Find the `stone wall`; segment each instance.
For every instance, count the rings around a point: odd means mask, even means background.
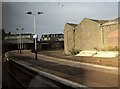
[[[65,53],[68,54],[69,54],[69,50],[71,50],[73,48],[80,50],[90,50],[101,49],[108,46],[118,46],[118,23],[111,24],[105,25],[99,23],[93,20],[86,18],[84,19],[75,27],[74,27],[69,24],[65,24],[64,33],[64,43]]]
[[[75,33],[75,48],[77,49],[84,50],[93,49],[99,47],[103,46],[102,45],[101,38],[101,32],[100,25],[99,24],[88,19],[84,19],[76,28]]]
[[[104,47],[111,46],[118,46],[118,24],[113,24],[104,26],[103,27],[104,41]]]
[[[70,51],[74,46],[74,44],[73,37],[74,39],[73,34],[74,28],[68,24],[65,24],[65,25],[64,29],[65,27],[64,32],[64,47],[65,53],[69,53],[69,49]]]

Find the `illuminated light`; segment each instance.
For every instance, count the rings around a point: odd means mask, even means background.
[[[37,38],[37,37],[36,33],[34,36],[33,34],[33,38]]]

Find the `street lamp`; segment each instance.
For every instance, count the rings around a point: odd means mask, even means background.
[[[32,37],[35,39],[35,58],[37,61],[37,41],[36,28],[36,24],[35,26],[36,22],[35,24],[36,20],[36,15],[39,15],[44,13],[42,12],[37,12],[36,14],[32,12],[28,11],[26,14],[32,15],[34,20],[34,34],[36,34]]]
[[[22,43],[21,38],[21,32],[19,35],[20,41],[19,45],[20,43],[19,48],[20,46],[20,55],[21,53],[21,49],[22,47],[21,46],[21,41]],[[22,30],[25,28],[20,29]],[[18,30],[19,30],[19,29],[15,29]]]

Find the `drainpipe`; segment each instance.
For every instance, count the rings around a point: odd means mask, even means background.
[[[75,50],[75,29],[73,29],[73,46]]]
[[[104,33],[102,24],[100,24],[101,31],[101,35],[102,47],[104,47]]]

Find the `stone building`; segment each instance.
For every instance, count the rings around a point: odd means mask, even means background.
[[[66,23],[64,29],[64,45],[65,53],[69,53],[69,50],[73,49],[72,48],[80,50],[90,50],[101,49],[108,46],[118,46],[118,18],[113,20],[96,20],[88,18],[84,18],[79,24]]]

